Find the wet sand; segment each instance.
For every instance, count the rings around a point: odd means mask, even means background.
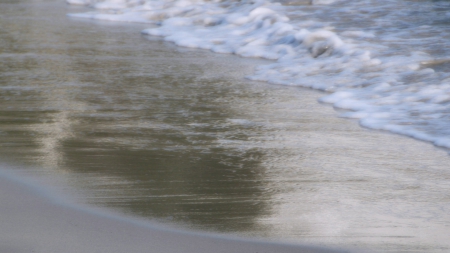
[[[6,177],[3,173],[0,177],[0,228],[0,252],[10,253],[33,252],[37,253],[60,252],[70,253],[89,252],[106,253],[141,252],[164,253],[184,253],[188,252],[203,253],[227,253],[231,252],[240,253],[258,252],[263,253],[275,252],[280,253],[320,253],[345,252],[347,251],[330,250],[318,247],[270,243],[261,241],[254,241],[177,231],[159,228],[144,221],[130,220],[72,207],[59,203],[58,199],[53,199],[47,196],[38,188],[27,185]]]
[[[66,18],[65,13],[78,10],[46,1],[24,2],[1,5],[5,13],[1,18],[8,30],[2,45],[0,85],[1,125],[0,161],[10,162],[26,177],[39,178],[40,184],[69,195],[75,192],[75,201],[118,211],[123,215],[171,223],[196,230],[209,231],[339,247],[355,246],[387,252],[448,252],[449,186],[449,157],[445,151],[410,138],[363,129],[354,121],[339,118],[331,107],[317,103],[320,93],[309,90],[245,81],[244,76],[252,71],[258,60],[244,59],[228,55],[215,55],[205,51],[184,49],[155,39],[149,41],[138,33],[144,25],[108,23]],[[270,252],[299,251],[298,246],[278,246],[168,230],[147,223],[85,210],[36,193],[18,182],[1,180],[1,214],[5,252],[38,252],[115,252],[149,252],[150,244],[159,252],[255,252],[264,249]]]

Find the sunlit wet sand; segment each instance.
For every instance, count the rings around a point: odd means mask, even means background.
[[[308,90],[248,81],[244,78],[260,60],[244,59],[229,55],[215,55],[205,51],[182,49],[155,39],[142,37],[139,32],[145,25],[89,22],[65,17],[65,13],[82,9],[66,8],[63,3],[46,2],[28,3],[24,1],[1,4],[1,23],[7,28],[0,46],[1,157],[4,162],[21,166],[20,173],[73,197],[79,202],[111,209],[124,214],[197,230],[226,233],[327,246],[356,247],[391,252],[448,252],[449,200],[449,158],[447,152],[431,145],[396,135],[371,131],[359,127],[356,122],[335,117],[339,114],[327,106],[316,102],[323,94]],[[71,240],[86,231],[95,232],[96,227],[83,222],[99,218],[98,226],[127,227],[126,235],[161,233],[124,222],[73,211],[69,208],[47,203],[44,199],[25,206],[23,215],[35,222],[37,230],[67,232],[67,246],[78,242]],[[41,237],[23,237],[29,227],[19,224],[19,204],[14,199],[35,198],[5,181],[4,199],[9,196],[14,200],[2,200],[2,208],[8,209],[8,215],[2,216],[4,224],[14,227],[8,235],[11,241],[28,240],[26,245],[47,245],[53,233],[42,233]],[[85,226],[80,228],[54,225],[62,218],[44,226],[41,214],[63,211]],[[123,247],[135,244],[138,249],[144,249],[147,236],[135,241],[130,235]],[[112,249],[122,232],[114,232],[114,236],[103,235],[104,242]],[[43,208],[33,216],[27,212],[43,201]],[[17,251],[16,244],[4,244]],[[174,247],[175,253],[185,246]],[[211,248],[205,246],[204,252],[211,252]],[[85,244],[86,249],[97,244]],[[198,247],[190,252],[202,252]]]

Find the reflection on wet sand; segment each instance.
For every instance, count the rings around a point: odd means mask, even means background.
[[[64,17],[64,12],[56,13],[60,25],[51,24],[55,20],[36,16],[49,5],[41,3],[21,10],[8,6],[19,13],[8,14],[19,16],[19,23],[12,19],[7,26],[11,28],[1,46],[7,55],[2,58],[1,93],[3,106],[1,130],[4,135],[2,150],[5,159],[17,160],[46,168],[49,173],[61,172],[79,175],[74,176],[76,183],[89,192],[88,202],[118,208],[131,213],[191,224],[198,227],[224,231],[239,231],[254,230],[254,218],[268,211],[264,199],[268,199],[261,187],[263,170],[259,164],[263,153],[255,149],[223,148],[221,141],[245,141],[259,129],[230,123],[230,119],[240,116],[221,101],[224,97],[238,95],[232,80],[233,72],[228,78],[210,77],[211,73],[204,73],[204,52],[192,52],[189,60],[179,59],[183,55],[159,41],[150,44],[137,33],[138,28],[124,26],[119,28],[132,30],[136,38],[131,39],[109,27],[95,26],[91,24],[71,22]],[[23,16],[38,18],[39,22],[20,21]],[[139,41],[138,50],[131,40]]]

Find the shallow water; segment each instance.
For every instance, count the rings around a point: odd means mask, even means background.
[[[83,3],[92,7],[93,11],[69,15],[91,19],[149,23],[158,26],[142,30],[144,34],[163,37],[163,39],[184,47],[207,49],[213,52],[234,54],[246,57],[258,57],[275,60],[272,64],[261,66],[248,78],[276,84],[307,87],[332,93],[322,98],[321,102],[330,103],[335,107],[348,110],[341,116],[358,119],[361,125],[374,129],[383,130],[405,135],[443,147],[450,148],[449,130],[450,84],[450,75],[445,66],[450,57],[446,49],[449,36],[446,27],[450,13],[449,1],[367,0],[359,1],[325,0],[272,2],[264,0],[235,1],[231,0],[215,1],[188,0],[178,1],[66,0],[71,3]]]
[[[208,51],[183,49],[155,38],[142,36],[139,32],[149,25],[100,22],[65,17],[65,13],[86,11],[80,7],[69,7],[57,1],[2,1],[0,7],[1,36],[0,47],[0,155],[4,162],[22,165],[27,174],[41,177],[42,181],[68,193],[75,192],[80,202],[111,208],[130,215],[139,216],[198,229],[336,246],[369,248],[387,252],[447,252],[450,248],[448,231],[450,224],[450,174],[448,153],[429,144],[387,133],[373,132],[359,127],[356,122],[335,117],[339,114],[316,100],[323,94],[300,88],[271,85],[244,79],[258,65],[269,62],[259,59],[245,59],[230,55],[212,54]]]

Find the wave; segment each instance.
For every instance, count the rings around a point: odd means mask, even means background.
[[[450,34],[443,34],[435,13],[450,14],[450,2],[435,2],[423,3],[389,0],[375,1],[305,0],[272,2],[261,0],[210,0],[180,0],[176,1],[152,0],[66,0],[71,4],[83,4],[93,8],[93,12],[72,14],[70,16],[105,20],[150,23],[154,27],[141,31],[145,35],[159,36],[179,46],[206,49],[218,53],[234,54],[245,57],[259,57],[274,60],[272,64],[261,66],[247,78],[276,84],[306,87],[328,92],[320,101],[345,110],[341,116],[358,119],[361,125],[373,129],[385,130],[430,142],[441,147],[450,148],[450,70],[450,58],[438,49],[445,46]],[[410,16],[418,9],[428,10],[428,13],[416,13],[424,18],[412,20]]]

